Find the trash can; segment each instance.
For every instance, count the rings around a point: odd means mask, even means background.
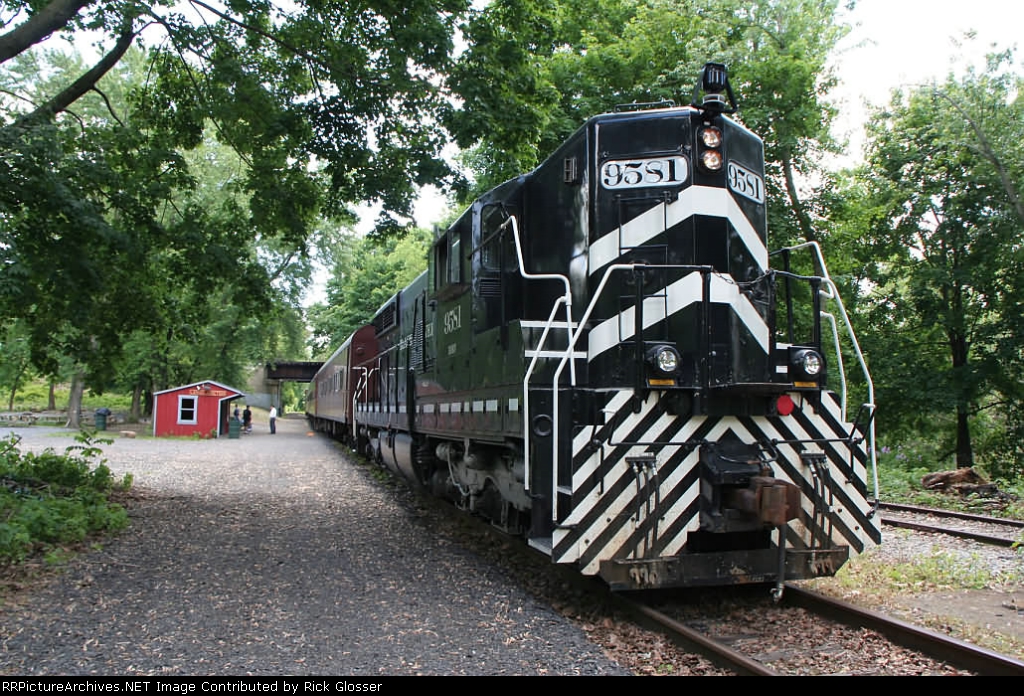
[[[112,411],[107,407],[104,406],[97,409],[94,414],[95,420],[95,427],[97,431],[105,431],[107,427],[107,420],[110,415],[112,415]]]
[[[240,437],[241,429],[242,424],[240,420],[234,418],[230,418],[228,423],[229,425],[228,431],[228,435],[230,439],[237,439]]]

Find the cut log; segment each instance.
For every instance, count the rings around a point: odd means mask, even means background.
[[[956,485],[969,484],[975,485],[980,484],[987,484],[987,481],[970,467],[965,467],[950,471],[938,472],[928,474],[922,477],[922,484],[925,489],[932,490],[943,490],[948,489]]]

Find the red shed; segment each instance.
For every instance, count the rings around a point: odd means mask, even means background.
[[[154,436],[189,436],[197,434],[204,437],[217,437],[228,432],[228,423],[232,410],[232,402],[246,394],[234,388],[209,380],[157,392],[154,396],[153,431]]]

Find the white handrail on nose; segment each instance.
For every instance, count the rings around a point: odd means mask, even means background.
[[[868,453],[870,458],[876,505],[879,493],[874,412],[876,407],[873,383],[862,351],[836,285],[830,276],[819,244],[815,240],[780,249],[773,253],[797,251],[803,249],[810,249],[824,282],[820,292],[822,297],[835,302],[846,329],[847,335],[861,368],[868,391],[868,402],[864,405],[869,411],[868,438]],[[843,381],[842,407],[844,420],[846,419],[845,374],[842,368],[842,357],[839,347],[838,333],[835,337],[837,359]],[[834,317],[822,311],[821,315],[827,317],[835,326]]]
[[[530,491],[529,407],[529,382],[550,330],[554,323],[554,319],[560,305],[565,304],[567,337],[572,338],[572,307],[571,286],[568,278],[561,274],[534,274],[526,271],[517,221],[514,216],[510,216],[498,227],[499,231],[507,226],[511,226],[521,276],[526,279],[541,280],[558,280],[564,284],[565,293],[555,301],[541,335],[537,348],[525,374],[523,382],[523,412],[522,410],[524,449],[524,472],[525,490]],[[570,383],[575,385],[575,368],[573,363],[570,369]]]

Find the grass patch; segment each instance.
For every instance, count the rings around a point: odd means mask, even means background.
[[[817,578],[800,584],[810,589],[866,608],[895,616],[904,620],[1005,655],[1024,657],[1024,641],[1009,632],[1001,632],[998,627],[976,625],[954,615],[934,613],[916,608],[913,596],[934,592],[984,591],[1003,586],[1020,585],[1024,580],[1024,553],[1017,549],[1022,561],[1016,572],[997,574],[990,571],[973,555],[956,554],[935,545],[926,552],[904,558],[886,559],[876,550],[871,550],[850,560],[834,577]],[[904,535],[909,530],[897,530]]]
[[[49,387],[45,382],[33,381],[22,386],[15,395],[12,410],[16,412],[39,411],[47,410],[49,406]],[[105,406],[115,412],[128,412],[131,407],[132,395],[110,392],[97,394],[91,390],[87,389],[83,392],[82,405],[83,410],[92,410]],[[57,410],[66,410],[69,402],[70,394],[70,385],[64,384],[56,387],[54,391],[54,405]],[[7,398],[4,398],[4,409],[8,406]]]
[[[879,559],[879,554],[873,549],[851,560],[833,579],[840,588],[849,591],[869,591],[881,596],[951,589],[983,589],[1022,579],[993,574],[975,555],[960,555],[936,545],[925,553],[917,554],[896,561]]]

